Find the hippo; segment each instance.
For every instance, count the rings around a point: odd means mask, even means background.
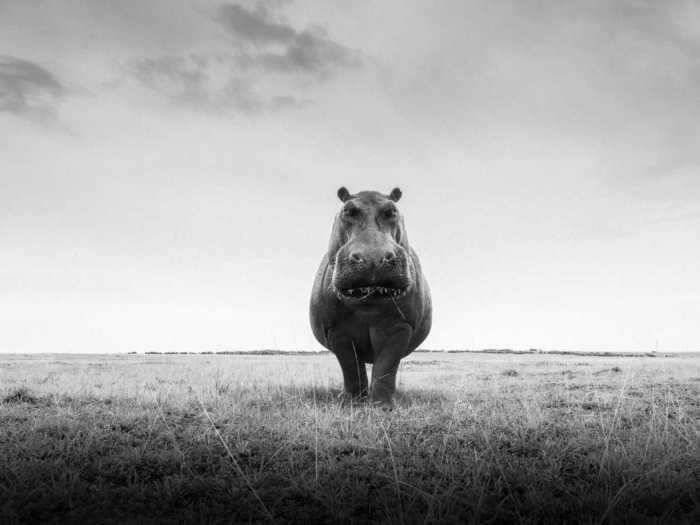
[[[352,194],[343,186],[337,192],[342,205],[334,221],[327,252],[323,257],[314,281],[310,303],[310,322],[314,337],[337,357],[343,374],[345,399],[369,398],[370,403],[391,410],[396,386],[396,375],[400,360],[416,349],[426,338],[431,328],[432,308],[429,288],[416,253],[409,244],[403,218],[396,204],[402,196],[401,189],[395,188],[387,195],[374,191],[363,191]],[[371,384],[369,386],[365,363],[373,363]]]

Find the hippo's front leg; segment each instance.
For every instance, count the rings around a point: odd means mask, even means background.
[[[408,352],[408,346],[413,329],[407,324],[402,323],[388,328],[380,328],[370,329],[370,336],[372,345],[375,350],[374,364],[372,370],[372,380],[370,388],[370,402],[385,409],[393,409],[393,397],[396,387],[396,375],[401,358]]]
[[[366,367],[364,362],[360,360],[356,345],[352,338],[342,334],[336,333],[331,335],[329,343],[332,350],[339,362],[343,374],[345,394],[353,398],[366,396],[368,392],[368,381]]]

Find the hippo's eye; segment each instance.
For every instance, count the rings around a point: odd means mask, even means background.
[[[382,214],[385,219],[392,219],[396,218],[397,214],[397,212],[396,208],[392,207],[391,208],[387,208],[383,210]]]
[[[348,206],[343,209],[343,216],[347,218],[355,218],[359,216],[359,210],[357,207],[353,206]]]

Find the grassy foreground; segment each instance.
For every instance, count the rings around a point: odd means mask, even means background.
[[[620,358],[532,355],[430,354],[411,355],[400,367],[398,408],[389,414],[363,405],[343,406],[338,401],[341,373],[332,355],[258,356],[0,356],[0,523],[48,522],[119,523],[225,522],[230,523],[550,523],[700,523],[700,358],[634,357]]]

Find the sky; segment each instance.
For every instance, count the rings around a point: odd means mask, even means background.
[[[344,184],[350,191],[403,189],[400,207],[412,245],[419,254],[433,294],[433,327],[424,349],[530,348],[591,351],[700,351],[700,3],[693,1],[452,1],[360,0],[227,2],[196,0],[0,1],[0,352],[220,351],[268,348],[320,350],[309,329],[308,304],[311,286],[340,204],[335,191]]]

